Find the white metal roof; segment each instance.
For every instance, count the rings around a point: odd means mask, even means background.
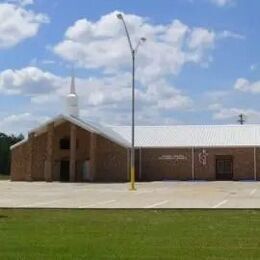
[[[180,126],[137,126],[135,133],[135,143],[136,147],[186,147],[237,147],[260,146],[260,125],[185,125]],[[131,127],[119,127],[112,127],[113,130],[119,134],[130,143],[131,139]]]
[[[248,147],[260,146],[260,125],[182,125],[176,125],[172,126],[136,126],[135,131],[135,147],[152,148],[164,148],[175,147],[179,148],[192,147]],[[58,125],[66,120],[88,131],[93,132],[125,147],[130,147],[131,143],[131,126],[104,126],[96,123],[83,121],[83,120],[63,115],[61,115],[45,123],[39,127],[31,131],[37,134],[47,131],[47,125],[52,122]],[[11,147],[12,149],[27,141],[25,140]]]
[[[52,123],[53,121],[54,125],[58,125],[64,122],[65,121],[71,122],[71,123],[76,125],[87,131],[98,134],[120,145],[125,147],[129,147],[130,143],[119,135],[119,134],[115,132],[110,128],[96,123],[88,122],[82,120],[77,118],[66,115],[60,115],[46,122],[37,128],[34,129],[29,132],[31,132],[35,133],[37,135],[41,134],[47,131],[47,128],[48,124]],[[28,140],[26,139],[19,142],[12,146],[11,145],[11,149],[13,149],[18,146],[26,142]]]

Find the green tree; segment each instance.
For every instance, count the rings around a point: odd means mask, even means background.
[[[13,135],[7,135],[3,133],[0,133],[0,173],[2,174],[6,174],[6,175],[10,174],[10,162],[11,158],[10,147],[20,141],[24,139],[24,136],[21,134],[17,136]]]

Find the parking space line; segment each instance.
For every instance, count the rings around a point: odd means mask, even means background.
[[[250,192],[250,196],[252,196],[256,193],[257,189],[255,189]]]
[[[229,201],[227,200],[223,200],[223,201],[219,203],[212,207],[213,208],[218,208],[223,205],[227,203]]]
[[[166,204],[170,201],[166,200],[164,201],[163,201],[153,204],[147,206],[144,208],[155,208],[162,205]]]

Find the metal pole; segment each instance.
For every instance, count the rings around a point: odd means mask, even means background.
[[[142,180],[142,150],[140,146],[139,153],[139,179]]]
[[[192,149],[192,179],[194,182],[195,178],[195,167],[194,162],[195,164],[194,151],[194,146]]]
[[[132,50],[132,138],[131,157],[131,190],[136,190],[135,185],[135,50]]]

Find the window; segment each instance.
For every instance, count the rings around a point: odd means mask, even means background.
[[[65,150],[69,150],[70,148],[70,138],[69,137],[65,137],[61,139],[60,142],[60,149]]]

